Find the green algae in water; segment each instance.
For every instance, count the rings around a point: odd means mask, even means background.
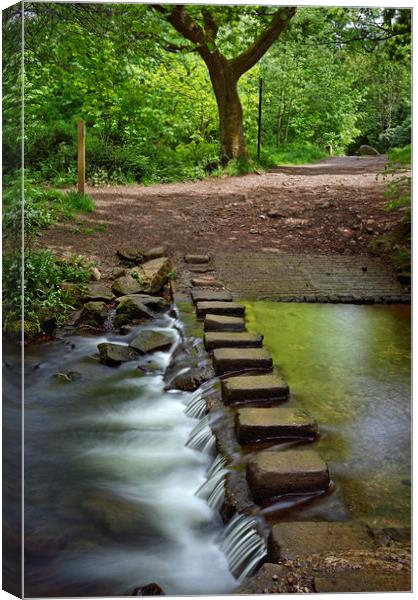
[[[289,384],[291,391],[291,401],[311,413],[319,423],[321,437],[314,445],[329,465],[332,479],[336,484],[335,492],[312,507],[303,509],[303,518],[360,519],[375,527],[396,527],[409,526],[410,516],[411,440],[411,355],[410,306],[371,306],[258,302],[246,302],[247,330],[264,334],[265,347],[272,353],[274,362]]]

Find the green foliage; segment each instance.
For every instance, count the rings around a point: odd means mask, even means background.
[[[372,247],[373,252],[383,255],[388,256],[396,270],[406,273],[410,272],[411,268],[411,178],[410,170],[411,154],[411,145],[405,147],[393,149],[389,155],[389,163],[382,175],[387,182],[385,193],[385,210],[396,213],[398,217],[396,224],[392,231],[376,239]]]
[[[328,155],[326,151],[310,143],[292,142],[293,143],[283,144],[278,146],[262,147],[260,155],[260,162],[263,167],[268,168],[281,165],[291,165],[308,164],[326,158]],[[256,153],[254,148],[253,153]]]
[[[70,303],[66,293],[60,286],[63,281],[81,283],[87,282],[89,278],[88,265],[75,256],[68,262],[57,263],[49,250],[44,249],[39,251],[27,250],[24,256],[24,317],[28,325],[28,331],[35,334],[41,333],[42,316],[47,315],[56,317],[58,324],[63,323],[73,308]],[[21,270],[22,264],[20,252],[16,252],[3,257],[3,329],[8,332],[14,329],[21,316]]]

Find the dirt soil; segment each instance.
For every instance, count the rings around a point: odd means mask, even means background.
[[[330,158],[315,164],[298,167],[281,167],[264,174],[254,174],[238,177],[210,178],[202,181],[171,184],[100,187],[88,187],[87,191],[95,200],[98,209],[93,213],[80,216],[76,221],[60,223],[46,231],[41,243],[61,255],[81,254],[98,263],[105,278],[118,263],[115,251],[122,246],[134,246],[147,249],[163,244],[175,262],[188,252],[220,252],[260,251],[275,253],[368,255],[373,238],[391,229],[399,216],[384,210],[384,179],[376,176],[385,168],[386,156]]]

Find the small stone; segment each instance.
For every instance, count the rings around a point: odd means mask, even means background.
[[[101,278],[101,274],[99,270],[95,267],[90,270],[90,279],[94,280],[95,281],[99,281]]]
[[[273,218],[286,218],[287,215],[281,211],[279,210],[270,210],[267,214],[268,217]]]
[[[174,341],[174,337],[161,332],[150,330],[144,330],[130,342],[129,347],[137,351],[141,354],[145,354],[160,351],[168,350],[172,345]]]
[[[135,596],[147,596],[166,595],[162,588],[158,584],[154,583],[151,583],[144,586],[134,589],[132,593],[128,595]]]
[[[138,353],[131,348],[119,344],[111,343],[102,343],[98,345],[100,360],[100,362],[108,366],[117,366],[124,362],[128,362],[134,360],[138,358]]]
[[[186,263],[195,264],[204,264],[209,262],[210,260],[210,256],[206,254],[198,255],[197,253],[196,255],[192,254],[188,254],[184,256]]]
[[[66,370],[64,370],[57,373],[56,372],[56,376],[60,381],[67,382],[71,382],[76,381],[81,379],[82,377],[80,373],[76,371]]]

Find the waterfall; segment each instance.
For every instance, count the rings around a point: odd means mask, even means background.
[[[200,451],[204,453],[212,453],[216,446],[216,440],[215,436],[212,431],[209,424],[209,419],[207,415],[199,421],[190,434],[189,438],[186,444],[187,447]]]
[[[196,492],[196,496],[207,499],[208,504],[213,510],[217,510],[219,511],[222,506],[225,490],[225,476],[227,472],[226,466],[227,462],[223,456],[218,455],[209,471],[208,471],[206,480]]]
[[[185,414],[192,418],[196,418],[201,419],[205,414],[207,409],[206,402],[204,398],[200,389],[193,394],[191,399],[188,403],[185,409]]]
[[[240,581],[252,574],[255,569],[267,553],[266,543],[258,529],[258,523],[255,517],[236,514],[231,520],[224,532],[222,538],[221,547],[227,559],[231,571]]]

